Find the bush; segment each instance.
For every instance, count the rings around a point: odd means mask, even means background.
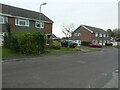
[[[50,46],[50,48],[55,49],[60,49],[61,48],[61,44],[57,41],[53,41]]]
[[[43,34],[39,32],[14,32],[16,33],[12,33],[11,36],[7,35],[5,35],[4,40],[5,38],[5,43],[4,43],[6,47],[7,47],[13,50],[18,52],[18,51],[24,54],[35,54],[44,53],[45,45],[45,38],[44,34]]]
[[[88,45],[93,43],[90,42],[81,42],[81,45],[84,46],[88,46]]]
[[[6,47],[7,47],[15,51],[18,51],[18,47],[19,48],[17,39],[12,36],[14,35],[10,35],[10,36],[6,33],[4,36],[3,46]]]

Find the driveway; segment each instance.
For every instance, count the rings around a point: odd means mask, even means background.
[[[115,71],[118,70],[118,50],[115,48],[107,48],[101,51],[92,52],[84,53],[80,52],[65,54],[61,54],[49,55],[41,57],[27,58],[25,60],[10,62],[4,62],[3,65],[3,88],[105,88],[117,88],[118,86],[118,73]],[[113,83],[115,84],[110,84]]]

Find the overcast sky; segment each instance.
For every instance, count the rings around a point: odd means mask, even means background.
[[[118,27],[118,1],[120,0],[0,0],[0,2],[6,4],[22,8],[30,10],[39,11],[39,7],[41,3],[45,2],[48,4],[44,6],[42,6],[42,13],[43,13],[47,16],[52,20],[54,21],[53,28],[53,32],[56,36],[61,37],[65,35],[62,32],[62,25],[67,25],[71,24],[71,23],[75,25],[75,29],[82,24],[86,25],[95,26],[93,27],[104,28],[102,29],[106,30],[110,28],[110,29],[114,29]]]

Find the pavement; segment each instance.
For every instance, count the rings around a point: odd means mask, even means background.
[[[15,60],[11,62],[3,62],[2,68],[3,72],[3,84],[3,88],[118,88],[118,75],[116,72],[117,69],[118,71],[118,50],[115,48],[107,48],[100,51],[90,52],[86,53],[78,52],[66,54],[55,54],[38,57],[28,58],[21,58],[18,60],[17,61]]]

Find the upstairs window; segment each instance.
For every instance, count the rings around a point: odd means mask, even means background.
[[[16,25],[21,26],[28,26],[29,28],[29,20],[22,19],[18,19],[17,17],[16,21]]]
[[[95,33],[95,37],[98,37],[98,33]]]
[[[75,33],[74,35],[77,37],[78,36],[80,36],[80,33]]]
[[[106,34],[104,34],[103,37],[106,37]]]
[[[2,16],[0,16],[0,24],[4,24],[4,17]]]
[[[99,37],[102,37],[102,34],[100,33]]]
[[[35,27],[38,28],[44,28],[44,23],[41,23],[37,21],[36,23],[35,21]]]

